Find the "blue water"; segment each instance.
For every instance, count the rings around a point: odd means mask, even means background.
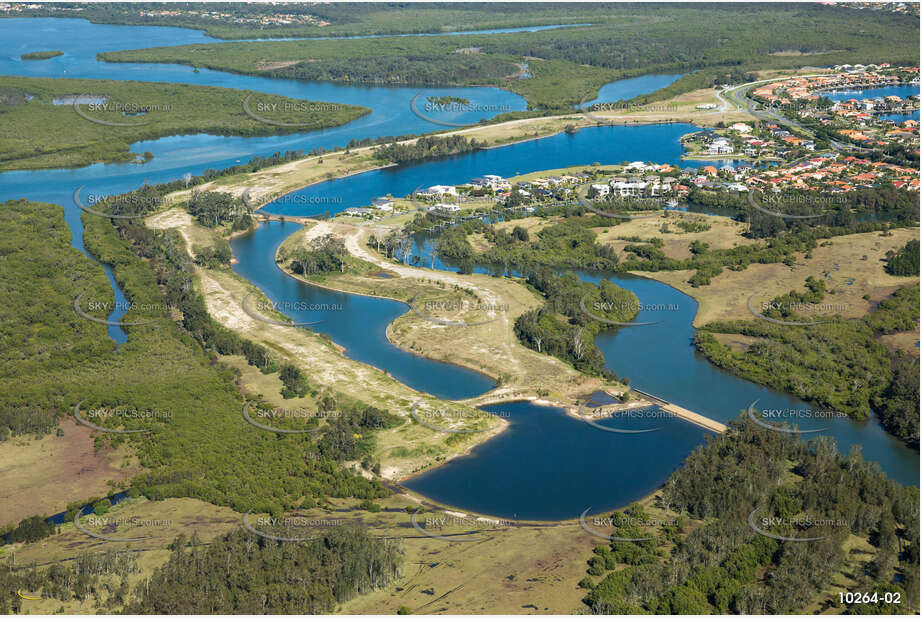
[[[0,74],[25,76],[106,79],[196,84],[258,91],[309,100],[359,105],[374,108],[372,113],[344,127],[278,138],[267,138],[265,143],[247,138],[229,138],[214,136],[187,136],[170,138],[160,147],[161,140],[135,144],[134,152],[149,150],[160,156],[187,148],[200,152],[201,158],[191,155],[185,160],[191,164],[209,162],[213,168],[227,167],[239,159],[286,149],[310,150],[316,147],[344,146],[352,139],[426,132],[445,128],[413,115],[409,103],[415,95],[454,96],[467,99],[479,109],[524,110],[527,104],[521,96],[495,88],[403,88],[368,85],[344,85],[231,74],[205,69],[194,72],[192,67],[168,64],[144,63],[106,63],[96,59],[96,53],[146,47],[214,42],[199,31],[180,28],[96,25],[79,19],[35,18],[33,19],[0,19],[0,38],[4,43],[0,58]],[[27,51],[34,51],[37,39],[50,41],[65,54],[46,61],[21,61],[18,56]],[[496,114],[473,110],[438,118],[460,123],[472,123]],[[152,173],[163,169],[154,161],[144,166]]]
[[[397,301],[342,293],[304,284],[282,272],[275,264],[275,252],[283,240],[300,226],[292,223],[270,222],[261,225],[253,232],[235,238],[231,243],[234,254],[239,260],[233,267],[236,272],[255,283],[272,302],[290,309],[283,312],[297,322],[321,321],[310,329],[327,334],[337,343],[345,347],[345,354],[352,359],[383,369],[404,384],[444,399],[464,399],[482,394],[495,386],[494,381],[485,375],[447,363],[438,362],[415,355],[391,344],[386,336],[386,328],[394,320],[408,311],[408,305]],[[299,310],[306,306],[342,307],[323,310]]]
[[[135,189],[142,184],[166,182],[190,174],[197,175],[208,169],[222,169],[248,160],[254,156],[269,156],[277,151],[343,147],[352,139],[426,132],[441,128],[412,114],[409,103],[416,94],[459,96],[489,108],[499,107],[522,111],[526,106],[523,97],[494,88],[446,88],[430,89],[353,86],[254,77],[204,70],[194,73],[192,68],[177,65],[104,63],[95,59],[98,52],[151,46],[214,42],[198,31],[181,28],[99,25],[80,19],[31,18],[23,19],[0,19],[0,38],[4,43],[0,58],[0,74],[39,77],[89,78],[199,84],[253,90],[312,100],[366,105],[373,101],[373,112],[347,125],[326,130],[275,137],[250,138],[204,135],[175,136],[132,144],[133,152],[151,151],[156,158],[144,164],[96,164],[76,170],[64,169],[0,173],[0,199],[23,198],[62,205],[73,236],[72,245],[85,253],[79,210],[71,199],[75,189],[85,185],[83,194],[112,195]],[[18,56],[49,41],[66,53],[47,61],[21,61]],[[115,295],[116,309],[107,318],[116,322],[125,312],[125,299],[107,266],[105,270]],[[485,114],[478,112],[460,112],[452,116],[457,122],[474,122]],[[109,334],[118,344],[127,340],[124,330],[114,325],[109,327]],[[75,115],[74,122],[84,121]]]
[[[910,119],[917,121],[921,118],[921,110],[916,110],[910,113],[895,113],[881,114],[877,117],[883,120],[891,120],[900,123]]]
[[[757,400],[756,410],[768,409],[801,411],[816,409],[797,398],[750,382],[719,369],[696,351],[693,344],[694,330],[692,323],[698,308],[695,300],[676,289],[651,279],[619,274],[574,271],[583,280],[596,283],[605,278],[633,292],[645,307],[635,318],[635,322],[657,322],[656,324],[604,331],[596,337],[596,345],[604,355],[606,367],[631,380],[630,385],[722,422],[734,419]],[[884,431],[875,417],[859,423],[846,418],[822,419],[796,417],[783,419],[802,430],[823,429],[821,433],[807,434],[807,439],[821,434],[833,437],[844,454],[854,447],[861,448],[865,459],[877,462],[890,477],[904,484],[918,485],[918,453]],[[429,264],[434,250],[435,238],[421,233],[416,239],[411,254],[426,258],[424,263]],[[435,269],[457,271],[457,265],[445,262],[436,256],[433,263]],[[474,268],[476,273],[489,274],[490,270],[483,266]]]
[[[792,396],[743,380],[716,367],[696,351],[693,345],[694,330],[692,322],[697,310],[697,302],[680,291],[652,280],[626,275],[606,277],[618,285],[634,292],[644,305],[652,305],[652,310],[642,309],[634,321],[660,323],[605,332],[596,337],[596,344],[606,359],[606,366],[631,379],[631,385],[711,418],[724,422],[735,418],[753,402],[759,400],[755,409],[808,410],[814,407]],[[890,477],[904,484],[918,485],[918,453],[885,432],[875,418],[860,423],[846,418],[824,419],[796,419],[795,424],[802,430],[825,428],[821,433],[809,434],[807,438],[822,435],[833,436],[844,454],[855,446],[862,448],[865,459],[878,462]],[[602,275],[579,273],[583,279],[598,282]],[[649,353],[667,348],[669,353]]]
[[[624,100],[628,100],[641,95],[651,93],[668,86],[681,78],[683,74],[653,74],[627,79],[619,80],[602,86],[597,97],[585,103],[586,108],[596,103],[613,103]]]
[[[449,461],[430,471],[403,482],[404,486],[448,505],[505,519],[558,520],[576,517],[588,507],[595,513],[622,506],[652,493],[682,462],[687,455],[710,432],[674,417],[656,418],[608,418],[598,421],[600,425],[631,430],[659,428],[648,433],[627,434],[604,431],[569,416],[562,409],[521,402],[489,406],[483,409],[508,419],[509,425],[502,433],[473,448],[469,454]]]
[[[546,138],[435,160],[386,168],[313,185],[294,192],[292,196],[266,205],[263,210],[274,214],[308,216],[340,212],[349,206],[367,206],[373,198],[385,195],[406,196],[418,188],[441,184],[459,184],[485,174],[496,174],[508,177],[532,171],[576,165],[590,165],[595,162],[610,164],[636,160],[651,161],[693,167],[713,164],[707,161],[681,161],[682,148],[679,142],[681,136],[696,129],[693,125],[681,123],[659,125],[633,126],[606,126],[585,128],[573,134],[562,133]]]
[[[64,511],[47,518],[46,521],[59,525],[72,521],[67,518],[68,512]],[[113,506],[125,499],[129,497],[129,491],[122,491],[107,497]],[[80,509],[81,515],[90,515],[93,511],[93,504],[85,504]]]
[[[45,521],[56,525],[60,525],[71,522],[73,518],[68,518],[68,511],[63,511],[46,518]],[[124,491],[105,497],[110,500],[112,507],[129,497],[129,491]],[[87,503],[80,507],[80,512],[81,516],[89,515],[93,512],[94,508],[92,503]],[[9,541],[8,534],[2,536],[4,543]]]
[[[821,95],[833,101],[840,101],[852,99],[870,99],[879,97],[896,96],[905,99],[911,95],[918,96],[921,92],[918,85],[903,85],[899,86],[891,86],[880,88],[874,88],[862,89],[859,93],[851,92],[826,92]]]
[[[101,78],[209,84],[283,94],[306,99],[372,105],[374,112],[341,128],[278,137],[242,138],[199,135],[166,138],[133,145],[135,151],[153,151],[156,159],[146,164],[95,165],[76,170],[50,170],[0,173],[0,199],[24,197],[63,205],[76,247],[83,249],[81,224],[71,196],[76,187],[101,195],[118,194],[148,182],[156,183],[227,166],[278,151],[343,145],[352,139],[428,131],[438,128],[411,113],[409,102],[419,89],[342,86],[234,75],[169,65],[102,64],[94,59],[97,51],[128,48],[212,41],[194,30],[170,28],[92,25],[82,20],[0,20],[0,38],[4,43],[0,74]],[[492,514],[542,519],[573,516],[588,506],[607,509],[639,497],[663,481],[705,434],[680,420],[672,429],[631,437],[643,449],[609,441],[614,437],[552,409],[516,404],[509,409],[513,428],[475,450],[473,455],[450,462],[451,484],[439,469],[411,480],[410,486],[422,487],[435,499]],[[335,208],[272,204],[268,210],[285,214],[316,214],[364,204],[380,194],[405,195],[417,187],[461,182],[486,173],[513,174],[594,162],[608,164],[637,159],[681,164],[678,137],[694,127],[677,124],[634,127],[600,127],[451,158],[386,169],[309,187],[301,192],[307,197],[338,197]],[[233,241],[237,271],[261,288],[274,301],[342,304],[342,311],[302,313],[285,311],[296,320],[324,320],[314,327],[344,346],[349,357],[380,367],[410,386],[446,398],[468,397],[492,388],[492,381],[476,372],[416,357],[393,346],[384,337],[385,326],[408,309],[403,303],[326,291],[296,282],[279,271],[274,262],[274,250],[296,225],[271,223]],[[806,405],[721,372],[693,353],[691,324],[697,304],[670,287],[647,280],[624,281],[645,303],[675,296],[683,308],[654,327],[629,328],[597,338],[609,366],[639,387],[715,418],[730,419],[757,397],[763,405],[779,401],[802,408]],[[918,455],[886,435],[876,423],[837,422],[826,432],[838,438],[844,448],[859,442],[868,459],[879,461],[889,475],[903,482],[917,483]],[[496,89],[423,89],[439,96],[450,94],[481,103],[525,106],[521,97]],[[35,41],[51,41],[66,54],[47,62],[18,62],[19,53],[45,47]],[[535,436],[551,426],[565,448],[557,449]],[[496,474],[517,487],[484,490]],[[631,96],[631,87],[609,88],[602,98]],[[574,456],[587,480],[580,479],[566,460]],[[478,460],[506,467],[489,471]],[[540,477],[553,480],[544,491]],[[591,438],[580,435],[585,430],[600,434]],[[585,450],[583,444],[606,447]]]

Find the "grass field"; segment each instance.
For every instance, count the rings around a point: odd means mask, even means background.
[[[0,449],[0,497],[3,507],[0,517],[0,526],[17,522],[30,515],[39,514],[51,515],[64,510],[69,503],[93,496],[103,496],[113,491],[112,483],[122,486],[142,469],[125,445],[114,449],[110,447],[94,448],[94,431],[66,416],[60,423],[61,435],[52,434],[40,438],[20,436],[3,443]]]
[[[150,536],[149,540],[129,542],[107,541],[90,537],[70,523],[60,525],[58,533],[35,543],[0,547],[0,558],[15,553],[15,564],[20,567],[66,561],[85,553],[100,554],[110,551],[134,550],[139,570],[126,578],[132,589],[152,574],[154,570],[166,562],[171,551],[166,547],[181,533],[189,538],[196,533],[201,542],[206,543],[216,536],[240,527],[241,515],[229,509],[190,498],[175,498],[158,501],[150,501],[143,498],[130,498],[114,506],[104,517],[122,522],[99,527],[91,516],[84,516],[80,523],[93,532],[115,537],[135,537]],[[96,598],[91,597],[81,602],[75,599],[65,602],[49,598],[38,600],[24,600],[22,614],[50,614],[57,613],[95,614],[101,611],[111,612],[118,608],[105,605],[108,597]],[[118,586],[120,579],[117,575],[102,576],[102,581],[110,586],[110,591]],[[137,518],[143,525],[132,525],[123,521]]]
[[[753,317],[747,306],[748,299],[754,295],[754,306],[795,289],[802,292],[807,276],[825,279],[827,292],[824,302],[843,306],[843,311],[832,311],[847,317],[865,316],[876,303],[907,283],[917,282],[918,278],[890,276],[884,272],[882,260],[888,250],[901,248],[909,239],[918,238],[918,231],[910,229],[895,229],[889,237],[877,232],[836,237],[820,243],[808,259],[802,254],[797,254],[795,264],[791,267],[782,264],[752,264],[742,271],[725,270],[707,286],[694,288],[687,283],[690,271],[668,271],[635,273],[664,282],[695,298],[700,305],[694,321],[695,326],[719,320],[738,319],[747,320]]]
[[[692,256],[688,246],[695,240],[708,243],[711,250],[726,249],[739,245],[753,244],[758,242],[739,235],[746,229],[747,225],[722,216],[711,216],[694,213],[669,212],[667,216],[633,219],[598,232],[597,237],[599,243],[603,243],[616,248],[621,258],[628,256],[623,250],[624,246],[636,243],[619,239],[622,237],[659,238],[664,242],[662,249],[667,257],[678,259],[686,259]],[[709,230],[698,232],[684,232],[676,225],[678,221],[695,222],[702,222],[710,226]],[[670,231],[666,234],[661,231],[663,224],[667,224]]]
[[[338,613],[395,613],[400,606],[409,606],[417,613],[465,613],[482,612],[529,613],[535,609],[565,614],[577,608],[585,592],[576,585],[585,574],[585,561],[593,546],[602,542],[583,531],[575,521],[534,524],[491,519],[440,509],[412,495],[398,494],[376,501],[383,509],[379,514],[357,509],[355,500],[332,500],[325,507],[298,511],[296,517],[367,527],[373,535],[400,538],[405,557],[403,575],[388,588],[360,596],[338,607]],[[135,550],[140,571],[127,577],[133,589],[168,559],[167,545],[179,534],[196,534],[202,543],[242,525],[242,514],[189,498],[152,501],[131,498],[113,507],[105,516],[111,521],[135,518],[148,525],[135,526],[125,523],[100,528],[91,516],[84,516],[82,523],[90,530],[112,536],[151,536],[149,540],[130,542],[106,541],[89,537],[69,523],[60,526],[60,532],[39,542],[5,547],[0,555],[15,553],[18,567],[66,560],[84,552],[101,553],[110,550]],[[105,598],[63,603],[52,599],[24,603],[24,613],[52,613],[61,609],[74,613],[97,613],[96,602]],[[463,535],[460,542],[430,537],[412,527],[412,512],[421,508],[415,521],[432,535]],[[259,514],[254,512],[249,521],[259,530]],[[310,536],[299,531],[288,536]]]

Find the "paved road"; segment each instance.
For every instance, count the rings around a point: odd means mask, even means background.
[[[744,110],[762,120],[793,128],[815,140],[815,135],[807,128],[798,122],[789,118],[769,108],[764,107],[748,97],[748,93],[753,86],[779,81],[784,78],[773,78],[773,79],[750,82],[724,91],[716,96],[722,100],[720,94],[725,93],[730,101],[737,106],[737,110]],[[838,152],[850,151],[855,152],[869,152],[871,150],[829,139],[830,148]],[[820,74],[798,75],[795,77],[815,77],[827,74]]]

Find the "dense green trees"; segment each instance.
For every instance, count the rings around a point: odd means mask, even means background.
[[[132,484],[151,499],[187,496],[245,511],[254,508],[274,512],[324,501],[327,496],[374,498],[388,494],[382,486],[343,469],[331,454],[359,457],[373,444],[373,433],[380,427],[368,427],[355,423],[351,447],[324,451],[320,444],[342,432],[330,423],[314,434],[287,435],[280,439],[274,434],[248,425],[241,416],[242,400],[232,381],[235,376],[219,364],[213,353],[245,355],[250,363],[267,372],[278,370],[279,359],[262,346],[248,341],[212,321],[205,308],[203,298],[193,283],[194,271],[175,231],[156,231],[119,220],[116,228],[109,219],[85,215],[85,241],[92,252],[112,267],[128,298],[175,307],[183,318],[173,336],[179,350],[173,351],[168,372],[150,370],[143,383],[145,387],[158,375],[164,379],[155,394],[158,407],[173,410],[173,417],[150,436],[135,443],[141,460],[150,471],[134,479]],[[148,353],[152,341],[170,341],[135,327],[127,345],[137,345]],[[360,416],[366,406],[342,400],[338,408],[348,423],[352,414]],[[172,323],[157,331],[174,333]],[[297,391],[303,390],[301,380],[297,380]]]
[[[695,332],[695,346],[713,363],[746,379],[791,393],[823,408],[841,411],[856,419],[867,419],[872,408],[877,410],[886,429],[913,446],[918,444],[917,377],[908,378],[918,361],[891,355],[877,339],[878,335],[917,330],[919,293],[917,284],[899,289],[866,318],[846,320],[836,317],[830,321],[808,326],[789,326],[761,320],[724,321],[707,324]],[[800,318],[792,308],[795,302],[820,302],[823,298],[823,282],[807,279],[808,293],[794,291],[775,299],[765,315],[778,319],[811,321],[815,318]],[[759,339],[743,352],[731,350],[719,343],[713,333],[736,333]]]
[[[139,158],[129,150],[132,143],[166,136],[199,133],[248,136],[282,134],[341,125],[370,112],[366,107],[296,100],[280,96],[207,86],[104,80],[52,79],[5,76],[0,78],[0,169],[26,169],[82,166],[100,162],[135,162]],[[81,118],[71,104],[52,104],[85,94],[105,100],[101,103],[80,105]],[[252,114],[276,122],[290,123],[297,126],[283,126],[265,122],[243,112],[243,102],[248,96]],[[123,115],[122,110],[141,110],[138,114]],[[278,111],[260,111],[260,106]]]
[[[2,276],[10,300],[0,310],[0,370],[5,387],[0,395],[0,423],[5,435],[49,431],[55,427],[57,415],[68,414],[81,399],[86,409],[102,407],[165,411],[170,415],[153,418],[112,418],[98,422],[115,427],[150,429],[150,433],[133,435],[99,434],[99,446],[129,443],[147,471],[131,482],[147,498],[192,497],[244,511],[257,507],[271,512],[324,501],[327,496],[377,498],[387,494],[386,488],[342,468],[337,457],[366,458],[371,451],[375,432],[395,420],[367,421],[367,414],[380,419],[380,412],[344,399],[335,404],[343,419],[314,433],[280,437],[247,424],[241,414],[243,399],[234,383],[235,374],[218,362],[218,354],[241,354],[263,371],[277,371],[279,358],[211,321],[193,279],[194,268],[176,231],[158,231],[124,222],[117,228],[106,218],[84,215],[84,242],[90,251],[108,264],[132,305],[125,322],[152,320],[156,326],[127,326],[129,341],[116,348],[103,325],[81,318],[74,310],[74,298],[83,293],[83,311],[104,319],[112,308],[113,296],[101,268],[72,247],[61,207],[23,201],[9,201],[0,208]],[[340,441],[347,428],[349,442]]]
[[[111,614],[122,609],[130,591],[127,577],[139,571],[135,553],[110,550],[102,553],[79,553],[72,560],[55,564],[43,569],[16,567],[10,557],[0,570],[0,613],[8,614],[28,612],[29,601],[24,601],[16,592],[64,601],[76,600],[81,601],[95,598],[97,608]]]
[[[793,235],[826,229],[840,229],[865,230],[880,229],[880,225],[867,225],[872,221],[876,220],[905,225],[909,225],[918,220],[916,197],[912,192],[898,189],[891,185],[886,184],[872,188],[862,188],[843,194],[818,194],[808,191],[787,191],[782,194],[772,196],[768,202],[763,195],[750,197],[746,194],[697,188],[691,191],[688,196],[689,205],[699,210],[723,212],[749,224],[748,235],[753,238],[777,238],[789,232]],[[749,199],[756,201],[766,209],[788,215],[805,216],[810,218],[794,219],[778,217],[753,208]]]
[[[105,336],[105,327],[79,317],[74,310],[74,301],[81,292],[87,302],[107,303],[110,311],[114,301],[102,271],[70,244],[70,233],[60,207],[11,199],[0,205],[0,276],[7,301],[0,306],[0,381],[5,385],[0,391],[0,441],[17,435],[49,433],[57,424],[57,416],[65,413],[81,398],[74,395],[103,380],[104,368],[91,360],[108,358],[115,345]],[[104,318],[108,311],[88,310],[89,314]],[[75,368],[84,370],[83,377],[74,376]]]
[[[890,274],[897,276],[917,276],[919,273],[919,260],[921,260],[921,253],[919,253],[919,240],[911,240],[903,248],[896,252],[891,252],[887,253],[887,257],[885,271]]]
[[[623,220],[590,214],[581,206],[565,207],[560,210],[564,219],[541,228],[536,242],[524,242],[481,221],[469,221],[443,231],[436,247],[440,256],[462,263],[487,265],[501,275],[511,268],[523,273],[536,266],[548,266],[625,272],[634,271],[695,270],[689,281],[694,287],[705,286],[725,269],[742,270],[755,263],[767,264],[784,261],[795,253],[806,252],[818,246],[818,241],[837,236],[888,229],[893,226],[911,225],[918,217],[911,192],[882,189],[878,197],[871,191],[849,197],[849,201],[827,216],[812,223],[792,222],[760,212],[740,202],[734,206],[749,223],[748,236],[760,238],[762,242],[712,250],[697,243],[689,259],[668,258],[656,245],[631,244],[625,247],[630,256],[620,261],[612,246],[596,243],[594,228],[616,225]],[[465,237],[480,232],[493,246],[480,253],[475,253]],[[426,227],[426,219],[420,218],[407,228],[409,232]],[[855,213],[860,213],[894,221],[871,220],[859,221]],[[667,212],[663,221],[668,222]]]
[[[252,225],[252,218],[249,207],[240,199],[226,192],[208,191],[200,192],[193,190],[186,204],[187,210],[201,225],[212,228],[230,223],[235,230],[246,229]]]
[[[602,84],[625,77],[658,72],[687,73],[678,83],[661,92],[637,98],[638,104],[717,84],[741,82],[756,70],[852,63],[885,62],[911,64],[918,62],[910,51],[917,38],[917,25],[910,17],[879,12],[869,21],[860,12],[821,6],[790,6],[761,4],[706,6],[632,4],[574,8],[515,6],[507,9],[475,4],[462,10],[464,17],[437,17],[440,11],[454,12],[458,9],[401,7],[351,17],[350,23],[330,27],[340,31],[441,31],[445,22],[471,28],[473,23],[521,25],[539,17],[543,23],[591,23],[588,27],[508,34],[266,42],[184,46],[101,53],[104,60],[131,62],[177,62],[210,68],[287,78],[335,80],[346,83],[465,85],[498,85],[523,95],[534,112],[569,111],[586,97],[592,98]],[[527,65],[528,78],[518,79],[521,65]],[[267,63],[280,62],[280,67],[266,70]],[[838,41],[832,50],[828,44],[829,36]]]
[[[64,54],[64,52],[60,50],[50,50],[46,51],[38,51],[25,53],[21,55],[21,60],[43,60],[53,58]]]
[[[423,136],[416,139],[412,144],[397,143],[396,140],[374,149],[374,156],[380,160],[393,163],[399,163],[416,160],[441,157],[473,151],[483,147],[482,143],[478,142],[475,138],[469,139],[461,135],[451,135],[443,137],[434,136],[430,137]]]
[[[399,575],[403,559],[402,549],[393,541],[373,538],[363,527],[341,526],[323,530],[316,540],[305,542],[279,542],[253,536],[249,531],[239,530],[217,538],[207,546],[192,545],[189,549],[184,548],[185,540],[181,535],[173,544],[169,561],[154,574],[150,581],[140,584],[137,589],[138,600],[125,609],[130,614],[315,614],[332,613],[338,603],[385,586]]]
[[[595,613],[790,613],[800,613],[824,598],[823,608],[839,607],[837,592],[827,595],[828,586],[854,554],[845,553],[849,534],[868,539],[876,551],[866,570],[859,567],[847,573],[860,591],[897,590],[902,594],[902,605],[887,608],[896,613],[918,612],[918,490],[889,481],[875,464],[864,462],[857,452],[842,457],[831,439],[822,437],[807,443],[794,436],[765,430],[744,417],[730,424],[730,430],[695,450],[665,484],[661,503],[703,522],[700,526],[643,528],[642,535],[656,537],[640,544],[613,540],[609,548],[602,546],[589,561],[589,573],[608,572],[597,584],[585,582],[590,589],[585,601]],[[758,511],[757,525],[775,534],[824,538],[809,542],[784,542],[759,534],[747,524],[752,511]],[[656,560],[635,560],[637,552]],[[792,526],[793,522],[809,522],[813,525]],[[617,527],[618,537],[630,529]],[[621,549],[625,546],[641,545],[641,549]],[[896,572],[902,580],[893,584]]]
[[[604,357],[594,344],[594,336],[602,330],[611,326],[591,316],[618,322],[628,322],[635,317],[639,310],[639,302],[634,294],[617,286],[608,280],[602,280],[599,286],[579,280],[574,273],[559,275],[548,269],[536,269],[528,275],[527,282],[545,296],[546,302],[541,308],[527,312],[518,317],[515,323],[515,332],[523,344],[539,352],[556,356],[570,363],[578,370],[595,375],[605,375],[616,380],[616,375],[604,367]]]
[[[313,238],[307,247],[297,247],[284,257],[294,273],[305,275],[311,275],[325,273],[339,273],[345,270],[348,253],[342,241],[330,235]]]
[[[31,516],[21,521],[13,530],[9,532],[7,542],[12,543],[24,542],[29,543],[37,541],[50,535],[55,532],[55,528],[54,524],[48,523],[43,516]]]
[[[604,222],[603,218],[594,215],[583,218],[573,217],[543,228],[537,233],[535,238],[520,233],[503,231],[477,220],[469,221],[442,231],[436,246],[439,256],[456,261],[468,259],[495,269],[497,274],[504,274],[512,270],[524,272],[541,267],[583,268],[593,270],[616,270],[619,258],[611,247],[598,244],[592,228]],[[465,238],[474,233],[482,233],[492,246],[484,252],[476,253]]]
[[[279,371],[279,378],[283,384],[283,388],[281,392],[284,398],[303,397],[309,392],[309,385],[306,378],[300,370],[294,364],[283,364]]]

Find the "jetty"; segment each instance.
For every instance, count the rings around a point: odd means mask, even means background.
[[[697,413],[638,389],[632,387],[633,392],[668,412],[676,416],[716,433],[724,433],[728,429],[726,425]]]

